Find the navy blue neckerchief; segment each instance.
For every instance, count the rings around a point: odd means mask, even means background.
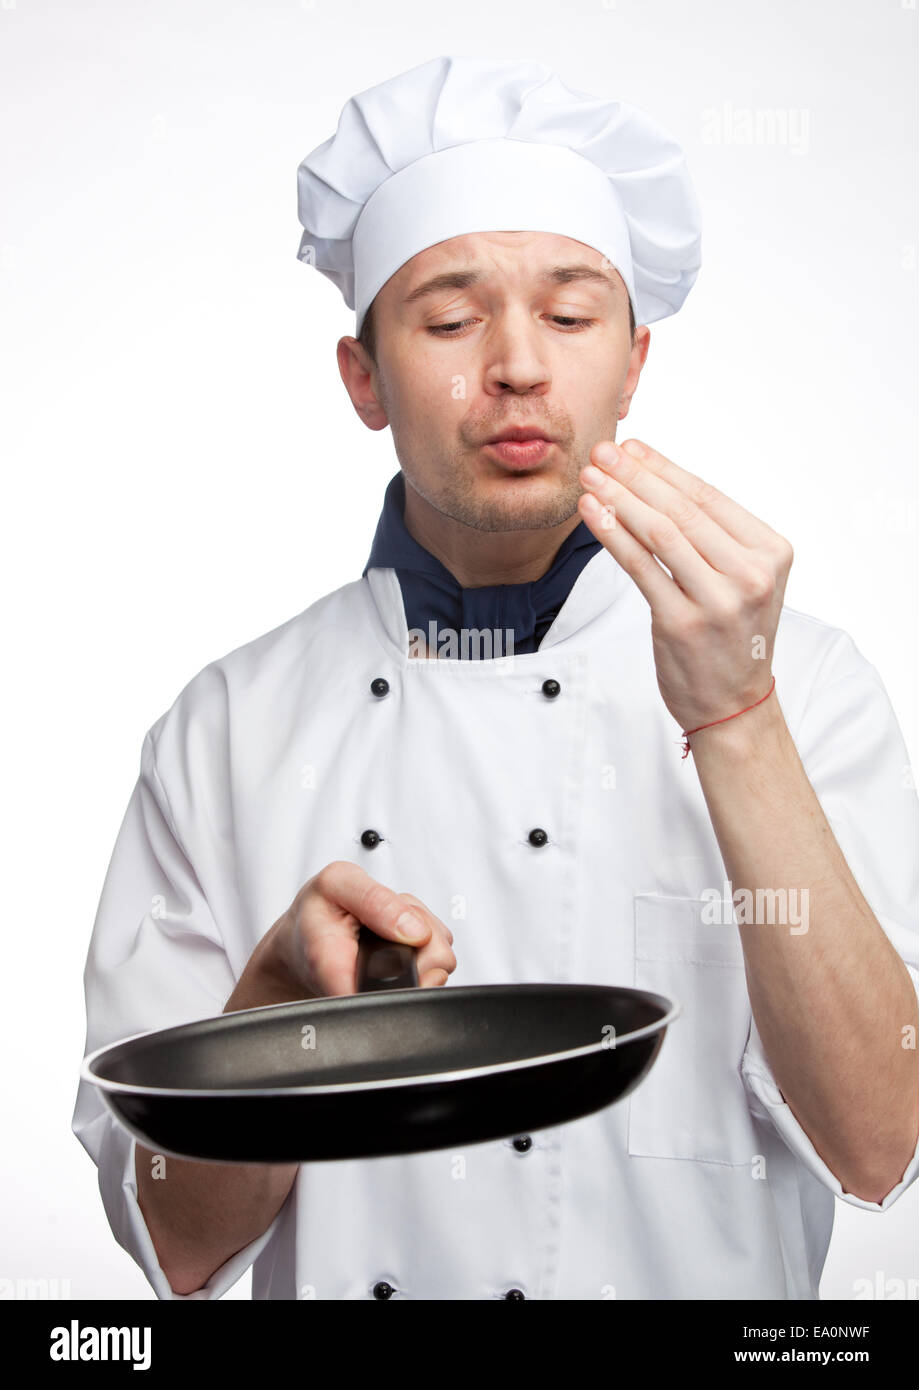
[[[507,654],[512,648],[503,635],[511,630],[514,654],[536,651],[584,567],[602,546],[582,520],[560,546],[546,574],[532,582],[463,588],[449,570],[411,536],[404,522],[405,482],[401,469],[389,482],[364,574],[372,567],[394,568],[400,583],[408,630],[420,630],[427,637],[436,629],[437,633],[494,632],[494,648],[483,652],[478,642],[455,639],[452,647],[443,639],[438,643],[440,655],[473,658]]]

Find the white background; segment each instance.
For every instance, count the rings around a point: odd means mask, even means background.
[[[367,432],[353,412],[335,365],[336,339],[353,331],[353,317],[329,281],[297,260],[296,165],[333,131],[348,96],[440,53],[530,57],[549,62],[569,86],[643,106],[684,144],[703,209],[703,270],[681,313],[651,328],[651,351],[622,438],[635,434],[722,488],[789,538],[797,552],[785,602],[847,630],[882,675],[917,767],[915,568],[919,523],[916,473],[919,12],[900,0],[704,0],[411,3],[177,0],[83,3],[0,0],[2,415],[3,490],[5,893],[0,1276],[68,1280],[73,1297],[153,1297],[145,1278],[113,1240],[104,1217],[93,1165],[69,1129],[85,1032],[81,974],[104,873],[135,780],[143,734],[203,665],[283,622],[363,570],[386,483],[398,467],[389,432]],[[919,1184],[881,1218],[841,1203],[821,1296],[851,1299],[855,1279],[919,1276]],[[786,137],[743,141],[745,108]],[[248,1275],[227,1297],[249,1297]]]

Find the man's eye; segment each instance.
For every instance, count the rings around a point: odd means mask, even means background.
[[[429,333],[451,336],[454,332],[476,321],[473,319],[465,319],[451,323],[428,326]],[[571,316],[551,315],[551,319],[564,326],[565,330],[576,329],[588,326],[594,322],[591,318],[579,318]]]
[[[440,325],[429,326],[427,331],[437,334],[443,334],[448,337],[451,331],[455,329],[464,327],[474,321],[472,318]]]

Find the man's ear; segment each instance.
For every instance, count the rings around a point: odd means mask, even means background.
[[[381,430],[389,424],[388,418],[379,398],[378,368],[357,338],[346,336],[339,340],[336,351],[340,374],[356,412],[365,424],[372,430]]]
[[[645,325],[636,327],[636,335],[631,351],[628,369],[618,407],[618,419],[624,419],[628,412],[631,401],[637,387],[640,375],[648,354],[650,343],[650,329]]]

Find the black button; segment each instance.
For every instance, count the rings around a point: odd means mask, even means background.
[[[532,1146],[532,1140],[530,1136],[521,1136],[513,1139],[513,1147],[519,1152],[523,1153],[528,1151]]]
[[[363,846],[369,849],[376,847],[382,838],[374,829],[366,829],[361,836],[361,842]]]
[[[373,694],[378,697],[385,696],[389,691],[389,683],[385,678],[377,677],[371,683],[370,688]]]
[[[394,1292],[393,1286],[384,1281],[380,1281],[373,1287],[373,1298],[383,1300],[390,1299]]]
[[[519,1288],[512,1288],[503,1295],[504,1299],[525,1300],[525,1295]]]
[[[542,693],[548,698],[553,699],[560,693],[561,687],[559,682],[554,679],[548,679],[543,682],[542,689]]]
[[[529,833],[528,837],[530,844],[536,847],[544,846],[548,840],[547,832],[541,828],[534,828]]]

